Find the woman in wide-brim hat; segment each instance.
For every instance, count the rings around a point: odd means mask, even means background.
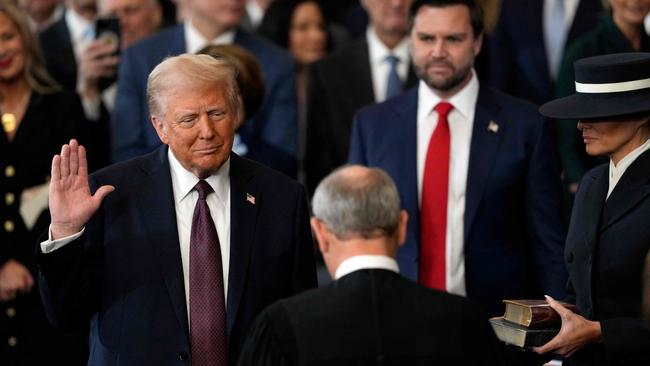
[[[553,118],[579,120],[577,127],[582,133],[588,155],[607,155],[610,161],[589,171],[580,182],[573,209],[565,250],[565,260],[569,274],[569,298],[564,300],[577,304],[580,315],[573,313],[549,297],[548,302],[562,316],[562,326],[559,334],[544,346],[535,349],[538,353],[554,352],[569,358],[564,364],[577,365],[614,365],[624,361],[626,365],[650,365],[650,330],[642,320],[641,305],[642,276],[645,256],[650,247],[650,55],[650,54],[650,53],[625,53],[591,57],[575,62],[576,94],[549,102],[540,108],[541,114]]]

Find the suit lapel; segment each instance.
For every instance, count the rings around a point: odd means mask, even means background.
[[[230,263],[227,308],[227,321],[228,335],[230,336],[245,287],[250,259],[250,253],[255,233],[258,210],[258,206],[263,204],[261,190],[252,183],[254,172],[251,165],[234,153],[231,156],[230,180],[231,192],[231,220]]]
[[[177,318],[188,336],[189,332],[183,274],[172,184],[166,147],[161,147],[154,156],[144,163],[142,168],[146,175],[145,180],[141,185],[147,189],[141,189],[138,198],[138,206],[144,228],[151,243],[154,255],[159,265]]]
[[[466,207],[464,219],[465,223],[464,234],[466,239],[474,219],[481,201],[485,188],[489,181],[491,171],[497,157],[501,141],[507,127],[506,120],[499,120],[499,106],[497,102],[493,101],[491,92],[484,88],[480,88],[476,109],[470,151],[466,192]],[[495,132],[493,128],[489,128],[490,124],[499,126]]]
[[[347,75],[346,79],[350,82],[346,86],[352,90],[349,94],[359,101],[354,105],[367,105],[375,102],[375,97],[372,80],[368,46],[367,39],[364,37],[358,41],[358,46],[351,48],[350,62],[343,66]]]
[[[605,203],[605,207],[603,211],[603,221],[601,227],[601,231],[605,230],[629,211],[650,194],[649,174],[650,170],[650,151],[646,151],[637,158],[627,169]]]
[[[601,174],[594,173],[590,178],[591,182],[587,188],[584,199],[583,220],[585,232],[584,235],[585,243],[590,253],[595,246],[598,236],[603,209],[608,188],[608,169],[603,169]]]
[[[398,155],[396,158],[400,165],[400,174],[395,178],[398,189],[400,193],[403,207],[410,215],[407,226],[409,232],[413,234],[408,236],[413,237],[413,243],[419,242],[420,230],[419,205],[417,175],[417,113],[418,87],[416,86],[403,95],[404,102],[399,104],[395,110],[395,114],[393,117],[400,123],[390,123],[397,128],[393,133],[398,137],[398,141],[401,141],[401,149],[397,150]],[[401,258],[408,258],[408,263],[413,263],[417,258],[419,254],[418,245],[408,245],[410,242],[398,251]]]

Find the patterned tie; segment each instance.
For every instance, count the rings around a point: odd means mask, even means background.
[[[386,99],[388,99],[401,93],[402,89],[402,83],[397,72],[397,65],[400,61],[400,59],[393,55],[386,56],[386,60],[390,65],[389,71],[387,76]]]
[[[192,223],[190,243],[190,318],[192,366],[226,366],[228,361],[227,349],[226,316],[222,263],[219,239],[206,200],[207,195],[214,191],[205,180],[201,180],[194,186],[199,195],[195,208]]]
[[[446,291],[446,241],[447,209],[450,151],[450,131],[447,117],[453,106],[446,102],[441,102],[434,108],[438,114],[438,123],[430,139],[426,156],[422,188],[421,207],[421,231],[419,261],[419,282],[428,287]]]

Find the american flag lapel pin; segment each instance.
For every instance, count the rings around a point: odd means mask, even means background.
[[[493,133],[498,133],[499,127],[499,126],[496,122],[492,121],[490,121],[487,128],[488,130],[489,131]]]
[[[255,205],[255,197],[249,193],[246,193],[246,199],[250,204]]]

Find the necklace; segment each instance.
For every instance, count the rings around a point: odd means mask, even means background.
[[[6,133],[13,133],[16,128],[16,119],[14,114],[12,113],[3,113],[1,117],[1,121],[2,125],[3,128]]]

